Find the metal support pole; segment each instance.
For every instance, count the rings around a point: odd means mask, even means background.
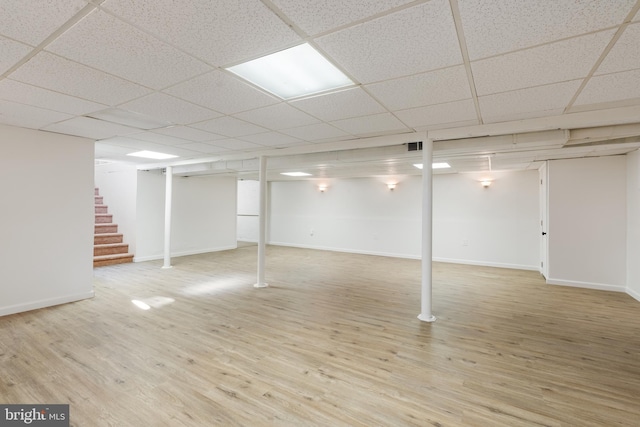
[[[166,182],[165,197],[165,217],[164,240],[164,264],[162,268],[165,269],[171,268],[171,224],[172,202],[172,166],[167,166],[165,173]]]
[[[267,205],[266,201],[267,195],[267,157],[263,155],[260,156],[259,175],[259,225],[258,248],[258,260],[257,283],[253,286],[257,288],[268,287],[268,285],[265,281],[265,263],[266,241],[266,217]]]
[[[421,297],[421,311],[418,317],[421,321],[428,322],[433,322],[437,319],[432,313],[432,184],[433,178],[432,174],[433,150],[433,140],[427,137],[423,142],[423,171],[422,194],[422,274]]]

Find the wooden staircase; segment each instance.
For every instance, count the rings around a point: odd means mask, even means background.
[[[103,197],[99,195],[99,189],[95,187],[95,219],[94,242],[94,251],[93,266],[96,267],[132,262],[134,255],[128,252],[128,244],[123,244],[123,234],[118,233],[118,225],[112,222],[112,215],[108,213],[108,206],[103,203]]]

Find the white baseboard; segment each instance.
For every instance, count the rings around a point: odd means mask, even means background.
[[[229,246],[203,249],[188,251],[173,252],[171,255],[172,258],[177,257],[207,253],[235,249],[237,249],[237,244]],[[164,259],[164,254],[155,254],[141,257],[135,256],[132,262],[143,262],[147,261],[160,260]]]
[[[404,254],[391,253],[372,251],[365,251],[353,249],[349,249],[329,247],[312,245],[304,245],[280,242],[268,242],[269,245],[277,246],[292,247],[304,249],[308,249],[328,251],[345,253],[349,253],[366,255],[381,256],[397,258],[410,259],[421,259],[420,255]]]
[[[85,299],[93,298],[95,294],[93,290],[85,293],[69,295],[41,300],[28,302],[5,307],[0,307],[0,316],[2,316],[24,312],[47,307],[73,302]]]
[[[574,287],[617,292],[625,292],[629,291],[623,286],[619,286],[606,284],[587,282],[565,280],[549,278],[546,281],[547,284]]]
[[[638,301],[640,301],[640,292],[627,288],[626,289],[626,293]]]
[[[452,259],[448,258],[434,257],[432,261],[438,262],[460,264],[481,266],[502,268],[524,270],[536,271],[540,271],[539,267],[537,266],[521,265],[517,264],[499,263],[483,261],[479,261],[459,259]]]

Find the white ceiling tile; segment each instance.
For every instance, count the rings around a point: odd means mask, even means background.
[[[467,100],[459,101],[404,110],[394,112],[395,115],[406,124],[412,128],[423,127],[458,122],[474,120],[477,118],[475,107],[473,100],[469,99]]]
[[[222,116],[221,114],[212,110],[199,106],[163,93],[156,92],[149,95],[121,105],[120,107],[124,109],[140,113],[159,119],[175,124],[188,124]]]
[[[15,71],[9,77],[16,80],[69,95],[74,96],[112,106],[148,94],[150,90],[138,85],[57,56],[46,52],[41,52]]]
[[[167,145],[174,146],[186,144],[192,142],[192,141],[187,140],[166,135],[164,135],[149,131],[137,133],[130,138],[151,142],[157,144]]]
[[[297,143],[301,142],[301,140],[292,136],[287,135],[277,132],[266,132],[268,133],[255,134],[242,137],[242,140],[266,146],[291,146]]]
[[[479,96],[576,79],[586,77],[614,35],[613,29],[536,47],[473,62],[471,62],[475,85]]]
[[[299,139],[307,141],[315,141],[333,138],[348,136],[349,134],[330,125],[325,123],[321,123],[282,130],[282,133],[284,133]]]
[[[169,154],[175,155],[182,158],[194,158],[202,155],[201,153],[196,151],[184,149],[181,144],[180,146],[164,146],[162,152]]]
[[[165,145],[156,143],[149,141],[145,141],[137,139],[130,137],[111,137],[109,138],[103,139],[96,143],[97,144],[112,146],[122,147],[127,149],[127,153],[137,151],[146,150],[165,153],[163,150],[167,147]]]
[[[73,97],[8,79],[0,80],[0,99],[3,99],[25,104],[37,106],[52,110],[75,115],[81,115],[105,109],[105,105]]]
[[[281,103],[257,109],[236,114],[235,117],[248,121],[272,130],[277,130],[295,127],[312,124],[321,122],[319,120],[285,103]]]
[[[475,119],[438,124],[418,126],[413,126],[416,132],[420,132],[436,130],[441,129],[450,129],[458,127],[463,127],[474,126],[480,124],[479,120],[476,117]]]
[[[26,105],[4,100],[0,100],[0,123],[8,124],[21,127],[39,129],[53,123],[71,118],[72,116],[67,114],[40,108],[34,106]]]
[[[575,105],[584,105],[624,100],[636,98],[640,98],[640,69],[592,77],[576,100]]]
[[[317,40],[318,44],[332,58],[361,83],[367,83],[419,73],[462,63],[462,59],[449,3],[445,0],[431,0],[431,1],[328,35]]]
[[[264,146],[257,144],[249,142],[236,139],[226,139],[213,142],[212,145],[214,145],[228,150],[235,151],[240,151],[253,150],[264,149]]]
[[[220,71],[215,71],[199,76],[168,89],[164,91],[181,98],[226,114],[232,114],[278,103],[280,100],[257,89],[232,76]]]
[[[384,105],[391,110],[397,110],[442,103],[470,98],[471,92],[465,68],[463,65],[444,69],[369,85],[365,87]]]
[[[274,4],[308,34],[313,35],[382,13],[399,6],[409,3],[414,0],[359,0],[355,1],[333,0],[318,0],[310,2],[302,2],[298,0],[273,0]]]
[[[88,4],[83,0],[40,0],[36,1],[14,0],[2,0],[0,18],[0,34],[25,42],[36,47],[58,28]]]
[[[260,1],[217,0],[213,1],[169,0],[107,0],[102,6],[140,27],[166,40],[170,40],[172,44],[215,66],[222,66],[275,51],[303,41],[296,33]]]
[[[132,138],[120,137],[114,137],[101,140],[99,143],[103,146],[123,147],[127,149],[127,154],[133,152],[145,150],[174,155],[185,158],[188,158],[201,155],[201,152],[187,149],[183,146],[173,146],[160,144],[148,141],[144,141]],[[136,163],[143,160],[136,158]]]
[[[386,133],[393,131],[404,132],[409,130],[406,126],[391,114],[387,113],[379,114],[355,118],[340,120],[332,122],[332,124],[346,132],[356,135],[368,135],[379,132]]]
[[[167,128],[157,129],[152,132],[187,140],[197,142],[212,141],[218,139],[223,139],[226,137],[186,126],[172,126]]]
[[[194,142],[190,143],[179,146],[181,147],[190,150],[199,152],[205,154],[215,154],[229,151],[228,149],[216,146],[215,145],[202,142]]]
[[[475,0],[460,0],[459,6],[463,28],[470,59],[473,60],[587,33],[621,24],[637,0],[553,0],[518,1],[502,0],[497,1]]]
[[[573,81],[530,88],[479,97],[479,101],[482,118],[485,123],[498,121],[515,120],[528,117],[537,117],[561,113],[567,105],[581,84],[580,80]]]
[[[139,133],[140,130],[121,125],[86,117],[75,117],[68,120],[47,126],[42,129],[60,133],[81,136],[94,139],[102,139],[117,136],[129,135]]]
[[[486,124],[503,122],[514,121],[536,118],[556,116],[560,115],[564,112],[564,108],[556,108],[558,109],[540,110],[531,112],[527,111],[523,112],[508,112],[503,115],[489,116],[483,119],[483,123]]]
[[[353,88],[346,90],[312,97],[291,102],[292,105],[324,121],[330,121],[385,112],[384,108],[361,88]]]
[[[636,23],[628,26],[604,60],[596,71],[596,75],[630,70],[640,68],[640,23]]]
[[[211,70],[210,66],[172,47],[102,11],[97,11],[92,13],[62,35],[45,49],[81,63],[155,89],[160,89]],[[161,70],[161,72],[150,72],[150,70]]]
[[[27,55],[32,49],[32,48],[26,45],[0,36],[0,74],[2,74],[8,70]]]
[[[199,123],[193,125],[193,127],[221,135],[231,138],[265,132],[269,130],[264,128],[230,116],[226,116]]]

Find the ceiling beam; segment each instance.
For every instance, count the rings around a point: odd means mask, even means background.
[[[525,133],[559,129],[574,129],[640,123],[640,105],[627,107],[615,108],[604,110],[571,113],[562,115],[497,123],[428,131],[428,137],[434,140],[453,140],[467,138]]]

